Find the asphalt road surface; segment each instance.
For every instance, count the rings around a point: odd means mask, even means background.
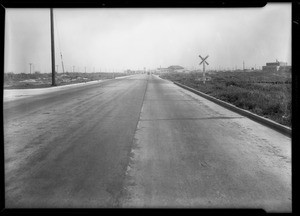
[[[19,100],[4,103],[5,203],[6,208],[57,208],[148,207],[239,208],[262,208],[267,211],[290,212],[292,203],[291,190],[291,139],[273,130],[217,105],[154,75],[139,75],[128,78],[108,81]]]

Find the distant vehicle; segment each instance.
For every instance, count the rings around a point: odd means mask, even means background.
[[[150,75],[150,72],[147,72],[148,75]]]

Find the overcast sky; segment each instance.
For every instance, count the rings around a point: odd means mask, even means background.
[[[273,3],[261,8],[250,8],[246,9],[236,8],[223,9],[219,8],[159,9],[54,9],[55,27],[56,65],[59,65],[59,72],[62,71],[60,53],[61,51],[66,71],[72,71],[72,66],[75,66],[75,71],[84,71],[86,66],[87,72],[100,71],[113,71],[128,69],[154,69],[160,67],[167,67],[171,65],[180,65],[189,69],[200,68],[199,64],[200,60],[199,53],[203,56],[209,55],[208,61],[209,65],[207,69],[234,67],[242,68],[244,59],[246,68],[262,66],[267,62],[272,62],[277,59],[291,64],[291,3]],[[34,69],[43,73],[51,71],[50,18],[50,9],[6,9],[5,44],[5,72],[29,72],[29,63],[34,63]]]

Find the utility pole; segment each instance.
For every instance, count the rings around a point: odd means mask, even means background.
[[[86,66],[85,68],[85,74],[86,72]]]
[[[54,38],[54,34],[53,17],[53,8],[50,8],[50,13],[51,29],[51,52],[52,56],[51,54],[52,64],[52,86],[56,86],[55,79],[55,53]]]
[[[31,67],[32,63],[29,63],[30,67],[30,75],[31,73]]]
[[[60,53],[61,57],[62,65],[63,74],[64,72],[64,68],[62,56],[62,53]]]
[[[243,71],[245,71],[245,64],[243,60]]]

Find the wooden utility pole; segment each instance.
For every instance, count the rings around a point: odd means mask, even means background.
[[[52,86],[56,86],[55,79],[55,54],[54,37],[54,29],[53,14],[53,10],[54,9],[50,8],[50,14],[51,30],[51,51],[52,67]]]
[[[64,72],[64,66],[62,57],[62,53],[60,53],[61,57],[62,65],[63,74]]]
[[[31,67],[32,63],[29,63],[30,67],[30,75],[31,73]]]

